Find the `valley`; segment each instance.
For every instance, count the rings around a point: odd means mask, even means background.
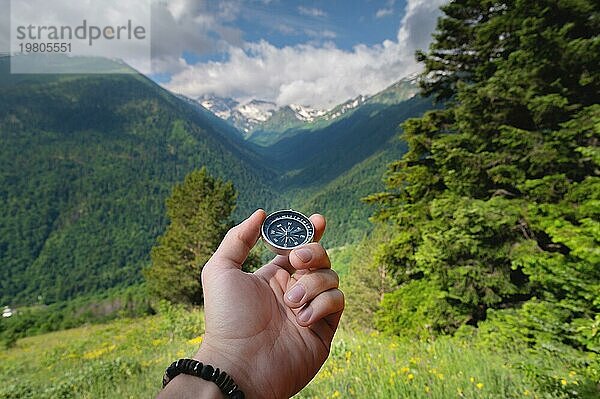
[[[192,170],[205,166],[215,176],[232,181],[239,194],[234,218],[239,220],[258,207],[270,210],[291,206],[308,214],[318,212],[327,216],[329,228],[323,242],[328,246],[339,246],[363,237],[371,228],[367,220],[372,211],[360,198],[383,189],[382,178],[387,162],[400,157],[406,148],[399,138],[399,124],[408,118],[419,115],[432,106],[429,101],[414,95],[416,88],[410,81],[402,81],[382,92],[359,101],[353,108],[343,104],[329,111],[336,118],[318,117],[298,121],[293,127],[269,118],[273,130],[256,130],[249,136],[193,100],[174,95],[140,74],[86,76],[78,75],[9,75],[7,56],[0,60],[0,133],[3,145],[0,151],[0,265],[1,303],[13,306],[38,303],[47,304],[141,282],[141,270],[149,261],[149,250],[165,227],[164,202],[172,186]],[[255,137],[269,137],[262,142]]]

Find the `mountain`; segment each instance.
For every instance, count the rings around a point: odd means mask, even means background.
[[[280,140],[268,146],[258,148],[265,162],[279,168],[283,171],[272,184],[289,200],[293,207],[308,213],[319,212],[328,217],[328,227],[323,242],[328,246],[338,246],[361,238],[372,229],[369,220],[373,210],[360,199],[384,189],[383,177],[389,163],[400,158],[406,152],[406,144],[402,139],[400,126],[406,119],[419,116],[433,107],[431,100],[417,95],[418,88],[413,77],[398,81],[371,97],[354,99],[335,108],[346,110],[342,115],[329,120],[322,118],[297,130],[288,130]]]
[[[432,108],[431,101],[416,95],[417,88],[412,81],[401,80],[382,91],[370,97],[359,106],[348,111],[341,116],[330,120],[321,119],[301,128],[287,130],[281,140],[267,147],[259,147],[261,155],[271,164],[280,165],[289,173],[280,176],[277,183],[279,189],[288,189],[312,187],[318,187],[329,182],[376,152],[384,148],[388,140],[397,134],[399,124],[408,118],[420,115],[426,109]]]
[[[324,242],[327,247],[352,242],[371,228],[367,220],[371,211],[359,198],[381,190],[381,178],[389,161],[399,158],[405,150],[404,142],[397,139],[399,123],[431,107],[430,100],[410,95],[416,90],[412,82],[402,81],[373,96],[356,98],[325,113],[294,106],[273,109],[273,104],[257,101],[241,105],[231,101],[211,102],[214,112],[236,112],[258,120],[271,113],[263,124],[281,132],[279,138],[267,145],[258,145],[245,134],[195,100],[174,95],[138,73],[105,75],[12,75],[8,72],[9,59],[0,57],[0,266],[0,303],[13,305],[56,302],[141,281],[141,269],[148,264],[150,249],[166,226],[164,202],[174,183],[180,182],[189,171],[206,165],[211,174],[233,181],[239,196],[234,218],[239,220],[260,206],[268,211],[292,207],[308,213],[321,212],[329,219]],[[295,128],[288,128],[291,119],[299,121]]]
[[[401,103],[415,96],[419,90],[414,76],[400,80],[382,91],[371,96],[360,95],[341,104],[334,107],[326,112],[322,112],[317,116],[309,120],[302,122],[278,124],[275,118],[270,119],[252,132],[246,139],[262,146],[267,147],[292,136],[327,128],[331,124],[336,123],[337,121],[350,116],[358,109],[366,104],[393,105]]]
[[[328,111],[300,105],[292,104],[280,107],[272,102],[255,99],[247,102],[241,103],[233,99],[209,95],[206,95],[197,99],[198,103],[218,117],[228,122],[242,132],[243,137],[254,142],[253,137],[256,132],[271,132],[275,133],[284,131],[288,129],[302,126],[326,115]]]
[[[189,171],[206,165],[210,173],[232,181],[240,193],[235,218],[239,219],[258,207],[272,209],[283,205],[280,194],[267,185],[277,174],[263,164],[248,144],[231,132],[232,127],[195,105],[183,101],[141,75],[10,75],[8,57],[0,58],[0,218],[0,303],[11,304],[58,301],[120,285],[129,285],[141,280],[140,270],[149,262],[149,250],[166,225],[164,202],[175,182],[180,182]]]
[[[227,121],[241,131],[242,131],[245,137],[250,137],[254,131],[268,129],[279,130],[284,127],[299,126],[306,122],[311,122],[316,118],[326,113],[326,111],[312,109],[312,108],[299,105],[293,105],[279,107],[274,103],[261,100],[252,100],[244,103],[240,103],[233,99],[207,95],[197,99],[202,106],[222,119]]]

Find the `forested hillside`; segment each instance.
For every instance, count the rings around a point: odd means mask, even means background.
[[[148,263],[150,249],[165,226],[164,202],[174,183],[180,181],[188,172],[206,165],[211,173],[233,181],[239,192],[237,215],[244,215],[258,207],[273,208],[279,195],[263,183],[273,176],[257,162],[258,158],[226,132],[227,126],[202,114],[141,75],[71,76],[33,76],[8,74],[8,57],[0,61],[3,76],[0,88],[0,291],[0,303],[15,304],[38,302],[48,303],[121,285],[128,285],[141,281],[141,268]]]

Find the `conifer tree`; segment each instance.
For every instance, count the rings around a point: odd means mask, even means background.
[[[166,202],[167,214],[170,221],[167,229],[151,252],[151,265],[144,273],[150,292],[156,297],[179,303],[202,304],[202,290],[200,278],[202,268],[219,244],[224,235],[232,225],[230,216],[235,206],[237,194],[231,182],[227,182],[211,177],[205,168],[188,173],[183,182],[175,186],[171,195]]]
[[[386,192],[368,198],[379,205],[378,219],[396,226],[396,234],[386,245],[378,261],[385,263],[400,285],[399,292],[384,298],[379,325],[399,333],[408,312],[398,313],[401,303],[431,304],[431,309],[415,309],[419,313],[436,319],[426,321],[440,331],[450,331],[466,323],[475,325],[491,316],[513,323],[514,331],[534,339],[559,339],[566,343],[590,349],[600,347],[599,323],[600,257],[598,250],[600,242],[600,170],[598,145],[600,137],[600,67],[600,7],[597,2],[585,0],[555,1],[512,1],[456,0],[441,8],[445,14],[440,20],[430,52],[417,55],[426,65],[421,81],[425,93],[447,101],[445,109],[429,112],[421,118],[404,123],[404,138],[409,144],[409,153],[389,167]],[[402,292],[418,296],[423,281],[436,293],[426,292],[422,302],[402,297]],[[426,300],[435,295],[437,301]]]

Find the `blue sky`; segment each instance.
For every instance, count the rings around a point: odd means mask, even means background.
[[[311,41],[319,41],[328,40],[334,43],[341,49],[350,50],[357,44],[374,45],[396,36],[398,28],[400,15],[404,12],[405,2],[371,1],[339,1],[273,1],[267,4],[261,2],[249,3],[245,4],[245,11],[240,17],[238,26],[243,31],[245,40],[250,41],[257,41],[263,39],[278,47],[301,44]]]

